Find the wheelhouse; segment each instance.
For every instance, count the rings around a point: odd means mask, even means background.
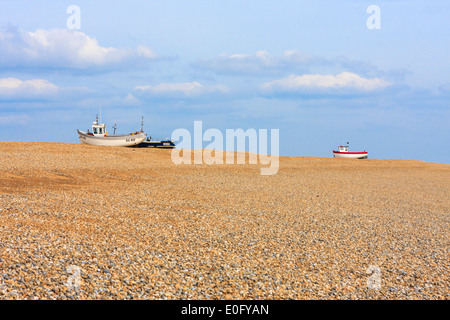
[[[91,135],[98,136],[105,136],[107,135],[106,126],[105,124],[99,124],[98,121],[98,116],[96,120],[92,125],[92,133],[90,133]]]

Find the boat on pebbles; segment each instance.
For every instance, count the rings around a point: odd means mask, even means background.
[[[129,147],[138,145],[144,141],[148,137],[143,131],[143,122],[140,130],[129,134],[121,135],[115,135],[117,134],[110,135],[106,130],[106,125],[98,123],[98,115],[95,122],[92,125],[92,132],[84,132],[77,129],[77,130],[81,144],[86,144],[100,146],[118,146]]]
[[[138,145],[134,146],[140,148],[157,148],[172,149],[176,147],[176,146],[173,140],[166,138],[168,139],[161,139],[153,140],[151,139],[153,138],[149,137],[147,139]]]
[[[333,154],[335,158],[344,158],[363,159],[367,159],[368,157],[368,152],[365,151],[361,152],[349,152],[348,149],[349,149],[348,142],[346,146],[340,146],[338,147],[338,151],[333,150]]]

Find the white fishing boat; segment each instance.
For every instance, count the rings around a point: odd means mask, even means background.
[[[346,146],[340,146],[338,147],[338,151],[333,150],[333,154],[335,158],[344,158],[363,159],[367,159],[368,157],[368,152],[364,151],[365,152],[349,152],[348,149],[349,149],[348,142]]]
[[[141,143],[146,139],[147,135],[143,131],[143,122],[140,130],[133,133],[122,135],[115,135],[115,130],[113,135],[110,135],[106,130],[106,124],[98,124],[98,116],[96,120],[92,126],[92,132],[84,132],[77,129],[77,130],[81,144],[86,144],[100,146],[122,146],[126,147],[133,146],[137,145]]]

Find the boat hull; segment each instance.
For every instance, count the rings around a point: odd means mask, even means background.
[[[85,144],[99,146],[121,146],[126,147],[133,146],[137,145],[141,143],[146,139],[147,135],[144,133],[140,133],[125,135],[100,136],[90,135],[83,131],[77,130],[81,144]]]
[[[144,141],[138,145],[136,145],[136,147],[143,148],[162,148],[171,149],[175,148],[175,146],[174,142],[169,140],[163,141],[150,141],[146,140],[148,141]]]
[[[362,159],[367,159],[368,157],[368,152],[346,152],[334,151],[333,149],[333,154],[335,158],[343,158]]]

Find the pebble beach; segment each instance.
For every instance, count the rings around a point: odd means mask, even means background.
[[[332,300],[375,299],[398,300],[415,299],[446,300],[450,299],[450,165],[409,160],[345,159],[304,157],[280,157],[278,174],[266,176],[260,174],[261,164],[177,165],[171,161],[171,150],[143,148],[100,147],[68,143],[0,142],[0,300],[37,299],[139,299],[162,300],[197,299],[204,300],[269,299],[323,299]]]

